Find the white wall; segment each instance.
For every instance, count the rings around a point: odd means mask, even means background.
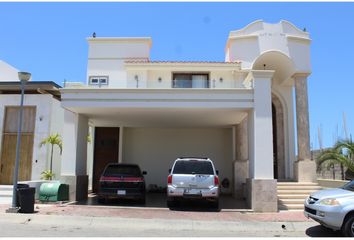
[[[57,133],[62,137],[64,121],[64,110],[61,106],[60,104],[61,104],[59,100],[52,98],[51,114],[50,123],[50,131],[48,135],[56,134]],[[55,179],[59,179],[60,178],[61,168],[61,157],[60,150],[58,146],[54,146],[53,153],[53,171],[55,175]],[[51,148],[49,144],[48,146],[47,158],[48,166],[48,170],[50,167],[50,154]]]
[[[5,62],[1,60],[0,61],[0,81],[18,81],[18,70],[12,66]]]
[[[232,127],[228,128],[124,128],[123,162],[130,163],[135,163],[140,165],[141,169],[147,171],[146,180],[147,188],[149,184],[156,184],[162,187],[166,187],[168,172],[177,157],[186,156],[203,156],[211,158],[219,171],[220,183],[225,177],[229,178],[230,184],[233,180],[232,175]]]
[[[228,43],[226,47],[226,52],[225,59],[230,61],[241,60],[243,69],[249,69],[258,57],[264,53],[270,51],[278,51],[288,56],[294,63],[296,72],[311,72],[310,55],[310,46],[311,40],[308,33],[299,29],[290,23],[282,20],[278,23],[272,24],[261,21],[257,21],[252,23],[240,30],[230,32]]]
[[[34,137],[33,151],[32,164],[32,175],[31,180],[38,180],[41,176],[41,172],[49,168],[49,162],[47,158],[49,154],[48,150],[50,146],[40,147],[39,146],[42,139],[46,138],[50,132],[50,121],[52,114],[52,102],[57,100],[52,99],[52,95],[47,94],[43,94],[39,95],[35,95],[25,95],[24,102],[24,106],[36,106],[35,128]],[[5,114],[5,106],[18,106],[20,102],[20,95],[16,94],[12,94],[10,95],[0,95],[0,152],[2,144],[3,124]]]
[[[250,69],[254,60],[255,59],[260,55],[260,51],[259,47],[258,40],[257,38],[252,37],[250,38],[245,38],[232,40],[230,43],[230,47],[227,51],[227,53],[226,60],[231,62],[239,60],[243,61],[242,62],[242,67],[248,69]]]
[[[89,46],[88,56],[87,79],[86,78],[87,84],[90,76],[109,76],[109,87],[114,88],[127,88],[127,74],[124,68],[124,60],[140,59],[148,59],[150,54],[151,38],[89,38],[88,40]]]
[[[104,85],[101,85],[102,88],[108,87],[115,88],[126,88],[127,84],[127,75],[125,70],[124,69],[123,64],[124,66],[124,61],[120,59],[89,59],[88,63],[87,76],[87,85],[88,83],[89,76],[108,76],[109,80],[108,86]],[[94,86],[96,85],[92,85],[90,86]]]
[[[171,88],[172,86],[172,72],[169,70],[162,70],[158,71],[154,70],[149,70],[148,73],[147,77],[148,77],[147,87],[150,88]],[[159,78],[161,78],[161,82],[158,81]]]

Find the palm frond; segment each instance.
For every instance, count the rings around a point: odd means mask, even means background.
[[[324,151],[320,153],[317,159],[318,164],[321,165],[327,162],[327,164],[330,163],[334,163],[334,162],[343,164],[345,166],[352,171],[354,171],[354,162],[348,155],[344,154],[343,153],[343,149],[340,147],[342,143],[338,142],[335,146],[334,148],[331,148]]]
[[[49,136],[41,141],[40,146],[41,148],[44,145],[49,144],[58,146],[60,150],[60,155],[62,152],[63,145],[62,140],[60,134],[56,133],[57,134],[53,134]]]

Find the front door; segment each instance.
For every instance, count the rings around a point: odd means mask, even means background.
[[[119,127],[96,127],[95,130],[94,156],[93,173],[93,193],[98,191],[100,177],[105,167],[109,163],[118,163],[119,138]]]
[[[16,155],[17,134],[18,124],[19,107],[6,107],[5,110],[4,126],[2,144],[1,150],[0,167],[0,184],[13,184],[13,177]],[[36,107],[23,107],[23,118],[21,136],[21,145],[20,150],[19,165],[18,180],[21,181],[31,180],[32,159],[33,147],[34,133],[35,123]]]
[[[274,179],[278,179],[278,156],[277,139],[277,132],[276,115],[276,110],[274,105],[272,103],[272,116],[273,140],[273,165],[274,175]]]

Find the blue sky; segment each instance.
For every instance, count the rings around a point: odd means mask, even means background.
[[[345,111],[348,132],[354,134],[354,110],[353,106],[354,78],[352,72],[354,68],[354,3],[203,3],[40,3],[0,3],[0,58],[19,69],[31,72],[34,80],[52,80],[61,85],[64,80],[73,81],[85,81],[87,58],[87,38],[95,31],[98,37],[151,36],[153,40],[151,60],[200,60],[223,61],[225,44],[229,31],[239,29],[256,20],[261,19],[274,24],[282,19],[290,21],[301,29],[306,28],[312,39],[311,51],[313,72],[309,79],[309,95],[311,139],[313,149],[319,148],[317,129],[321,128],[323,146],[330,146],[336,137],[344,137],[343,120],[342,116]]]

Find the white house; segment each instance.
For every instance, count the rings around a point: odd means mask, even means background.
[[[122,162],[137,163],[149,173],[146,178],[147,184],[155,184],[164,188],[169,169],[176,158],[182,156],[206,156],[211,158],[219,171],[220,179],[229,179],[232,184],[230,188],[223,188],[224,192],[231,193],[236,197],[246,197],[249,204],[255,211],[277,211],[277,180],[295,180],[299,182],[315,182],[315,162],[310,160],[307,79],[311,73],[310,54],[311,40],[308,33],[299,29],[287,21],[271,24],[260,21],[255,21],[242,29],[230,32],[225,49],[225,62],[194,62],[150,61],[150,52],[153,40],[149,37],[135,38],[88,38],[89,52],[86,84],[70,83],[60,90],[62,99],[61,104],[65,109],[63,139],[64,145],[61,170],[62,180],[70,185],[72,200],[86,198],[88,186],[92,184],[93,192],[97,189],[98,177],[107,162]],[[87,135],[91,136],[92,142],[87,144]],[[296,160],[295,143],[298,150]]]
[[[50,161],[50,145],[40,147],[40,142],[51,134],[56,133],[62,134],[64,109],[60,106],[60,95],[59,88],[61,87],[53,82],[39,82],[29,81],[26,85],[25,90],[23,119],[21,139],[19,175],[18,181],[40,180],[42,171],[49,169]],[[18,79],[18,70],[5,62],[0,60],[0,185],[4,185],[13,184],[13,174],[15,163],[16,147],[19,109],[21,94],[20,87],[20,83]],[[59,178],[61,168],[60,151],[54,148],[53,155],[53,171]]]

